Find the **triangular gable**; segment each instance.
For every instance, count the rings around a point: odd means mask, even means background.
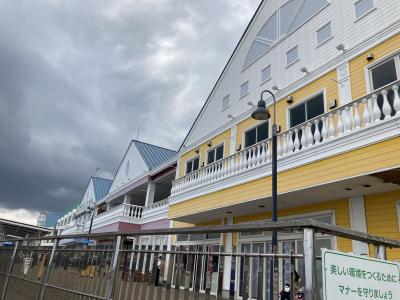
[[[257,103],[260,94],[250,93],[259,87],[259,73],[251,73],[252,67],[262,61],[272,64],[278,59],[264,55],[288,35],[310,20],[317,14],[330,4],[328,0],[291,0],[271,1],[263,0],[260,4],[231,56],[211,92],[180,148],[180,151],[184,145],[190,147],[195,146],[198,141],[205,138],[213,132],[221,128],[227,128],[232,121],[228,114],[235,118],[250,110],[252,105]],[[249,89],[250,95],[245,101],[240,101],[240,85],[250,79],[250,85]],[[230,106],[226,109],[222,108],[223,99],[230,95]]]
[[[140,154],[136,146],[134,141],[131,142],[118,168],[113,181],[109,190],[109,194],[114,191],[129,181],[150,170]]]

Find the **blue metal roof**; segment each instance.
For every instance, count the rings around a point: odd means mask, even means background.
[[[138,148],[139,153],[145,162],[147,166],[150,170],[160,165],[173,157],[177,154],[177,152],[172,150],[153,145],[135,140],[133,142],[135,143],[137,150]]]
[[[113,181],[108,179],[96,177],[93,176],[92,178],[94,191],[95,196],[95,200],[96,202],[104,198],[108,192],[110,187]]]

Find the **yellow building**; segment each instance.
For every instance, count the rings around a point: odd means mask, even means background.
[[[179,150],[177,178],[173,183],[170,199],[169,218],[173,221],[174,227],[210,224],[234,224],[267,220],[271,217],[271,127],[273,120],[263,122],[252,120],[251,115],[263,89],[272,90],[277,97],[278,151],[278,218],[309,218],[394,239],[400,239],[400,100],[399,91],[400,69],[400,5],[397,0],[381,1],[364,0],[346,1],[277,0],[262,1]],[[270,245],[270,237],[266,234],[256,233],[236,236],[228,234],[224,241],[226,250],[234,248],[255,252],[267,250]],[[319,248],[326,247],[359,254],[373,255],[366,244],[322,235],[318,240]],[[177,244],[189,247],[197,245],[219,246],[218,237],[195,237],[178,238]],[[299,236],[281,236],[279,238],[279,250],[288,253],[299,248]],[[388,259],[400,260],[400,250],[388,250]],[[229,289],[229,278],[224,278],[224,289]],[[283,283],[287,275],[283,270],[280,278]],[[272,99],[267,99],[267,105],[272,105]]]

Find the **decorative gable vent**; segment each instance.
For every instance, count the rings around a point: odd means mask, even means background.
[[[244,63],[244,68],[248,67],[266,53],[272,46],[274,44],[286,35],[294,31],[316,15],[320,11],[330,3],[326,0],[291,0],[287,2],[271,15],[264,24],[258,33],[249,50]]]

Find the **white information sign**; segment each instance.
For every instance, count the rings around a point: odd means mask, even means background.
[[[322,264],[323,284],[324,300],[346,300],[377,299],[400,300],[400,264],[394,262],[350,254],[324,249],[322,252]]]

